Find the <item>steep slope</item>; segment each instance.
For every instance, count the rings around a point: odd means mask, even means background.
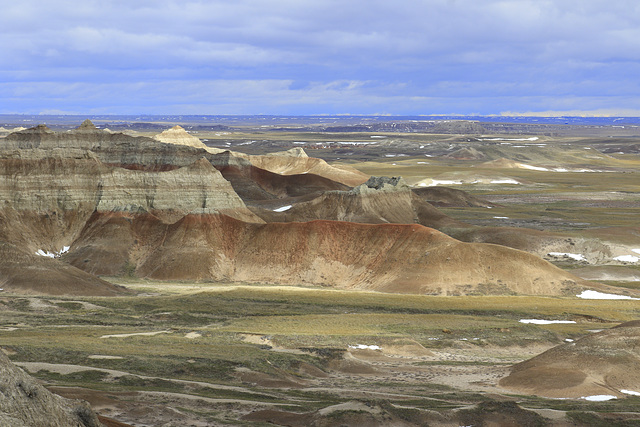
[[[154,136],[153,139],[165,143],[182,145],[202,149],[212,153],[219,153],[225,151],[223,150],[206,146],[200,139],[188,133],[185,129],[178,125],[175,126],[160,133]]]
[[[50,427],[64,426],[69,427],[97,427],[102,426],[97,417],[88,404],[83,401],[66,399],[50,392],[19,368],[12,364],[6,356],[0,350],[0,388],[2,395],[0,402],[0,425],[15,427],[31,427],[35,426]]]
[[[301,223],[248,224],[222,215],[188,215],[173,224],[166,224],[150,215],[113,213],[95,214],[66,258],[72,265],[100,274],[108,274],[128,268],[138,276],[167,280],[226,280],[270,283],[323,285],[344,288],[368,289],[387,292],[418,293],[441,295],[476,294],[497,294],[574,295],[584,288],[594,288],[612,292],[611,288],[586,282],[530,254],[500,246],[462,243],[432,229],[417,225],[384,224],[376,225],[350,223],[335,221],[316,221]],[[110,259],[111,271],[102,271],[105,259]],[[118,241],[120,250],[116,255],[110,243]]]
[[[434,187],[413,188],[414,194],[434,206],[459,207],[492,207],[496,205],[491,202],[470,194],[461,190],[445,187],[438,186]]]
[[[282,175],[257,167],[245,158],[230,152],[225,152],[208,158],[211,162],[231,184],[240,197],[245,201],[258,200],[265,200],[303,195],[325,191],[350,189],[345,185],[327,178],[310,173],[305,173],[293,175]]]
[[[30,294],[63,295],[112,296],[126,293],[125,289],[107,282],[57,259],[28,253],[13,245],[5,242],[0,242],[0,288],[9,293]]]
[[[283,152],[273,153],[269,155],[255,156],[249,156],[248,159],[254,166],[282,175],[292,175],[311,174],[325,178],[351,187],[363,184],[369,177],[365,174],[347,166],[337,167],[329,165],[322,159],[308,157],[303,149],[299,148]]]
[[[282,200],[278,205],[286,205],[275,209],[261,209],[253,208],[254,212],[267,222],[274,222],[309,221],[318,219],[343,221],[374,224],[389,223],[410,224],[415,223],[434,228],[439,228],[448,226],[459,227],[467,226],[455,220],[442,213],[413,193],[402,178],[371,177],[367,182],[349,191],[329,191],[313,198],[302,200]],[[289,207],[285,204],[291,202]]]
[[[622,324],[614,328],[586,336],[572,343],[567,343],[553,348],[531,359],[514,366],[509,376],[502,379],[499,385],[515,391],[557,398],[571,398],[604,395],[622,397],[640,393],[640,320]]]

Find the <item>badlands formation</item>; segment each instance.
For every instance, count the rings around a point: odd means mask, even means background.
[[[51,131],[42,126],[11,134],[3,140],[0,168],[0,193],[5,201],[0,241],[16,255],[0,262],[7,291],[34,289],[34,285],[17,278],[16,264],[32,270],[37,251],[61,255],[47,261],[57,273],[42,292],[83,294],[83,290],[62,289],[69,274],[90,281],[84,274],[118,276],[125,274],[163,280],[221,280],[282,284],[299,284],[435,295],[497,294],[574,295],[585,289],[612,290],[603,285],[588,283],[526,252],[482,243],[463,243],[426,226],[441,228],[461,224],[446,216],[412,192],[405,182],[372,180],[363,183],[364,175],[354,170],[333,167],[320,160],[304,156],[302,152],[265,156],[251,156],[209,149],[176,126],[153,139],[109,133],[86,121],[77,129],[63,133]],[[295,207],[285,211],[259,209],[258,204],[291,199]],[[109,295],[117,290],[95,277],[91,295]],[[247,205],[250,201],[256,206],[253,211]]]
[[[326,156],[362,156],[362,162],[331,162],[310,156],[283,131],[262,153],[253,139],[236,144],[231,136],[212,134],[225,143],[213,144],[176,125],[162,132],[121,133],[100,129],[87,120],[74,130],[53,130],[44,125],[0,134],[0,332],[2,351],[59,395],[89,400],[99,417],[87,405],[52,394],[1,354],[0,425],[126,426],[105,416],[138,425],[295,425],[450,426],[469,425],[526,426],[639,425],[639,383],[637,258],[640,254],[640,229],[621,214],[635,211],[634,158],[619,159],[577,146],[552,153],[537,137],[508,139],[461,136],[487,131],[477,123],[438,124],[441,135],[413,145],[392,134],[378,136],[381,146],[369,150],[368,132],[359,142],[317,149]],[[534,174],[592,174],[616,167],[625,172],[613,176],[624,195],[612,194],[596,181],[585,205],[587,220],[607,226],[588,228],[572,212],[576,194],[561,191],[565,181]],[[545,227],[557,212],[566,212],[572,227]],[[433,150],[414,159],[398,151],[415,146]],[[537,206],[550,199],[561,205],[552,213]],[[503,140],[532,143],[515,152]],[[480,189],[473,194],[441,184]],[[618,216],[603,218],[600,204]],[[388,160],[371,162],[375,149]],[[526,209],[541,209],[541,219]]]

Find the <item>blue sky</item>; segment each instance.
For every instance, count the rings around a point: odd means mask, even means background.
[[[400,115],[443,114],[557,114],[640,115],[640,3],[636,0],[234,0],[223,1],[131,0],[93,1],[57,0],[0,0],[0,113],[155,114],[387,114]]]

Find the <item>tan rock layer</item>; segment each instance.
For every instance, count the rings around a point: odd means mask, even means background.
[[[393,292],[441,295],[492,294],[573,295],[588,287],[612,291],[607,287],[586,282],[528,253],[495,245],[462,243],[432,229],[418,225],[383,224],[379,225],[358,224],[335,221],[316,221],[301,223],[248,224],[222,215],[188,215],[173,224],[165,224],[152,216],[113,212],[94,215],[66,258],[71,264],[96,274],[121,274],[127,268],[137,276],[168,280],[218,280],[319,285]]]

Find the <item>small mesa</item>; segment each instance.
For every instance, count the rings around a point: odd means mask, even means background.
[[[577,323],[575,321],[559,320],[554,320],[532,319],[520,319],[519,321],[520,323],[531,324],[545,325],[550,324],[573,324]]]

